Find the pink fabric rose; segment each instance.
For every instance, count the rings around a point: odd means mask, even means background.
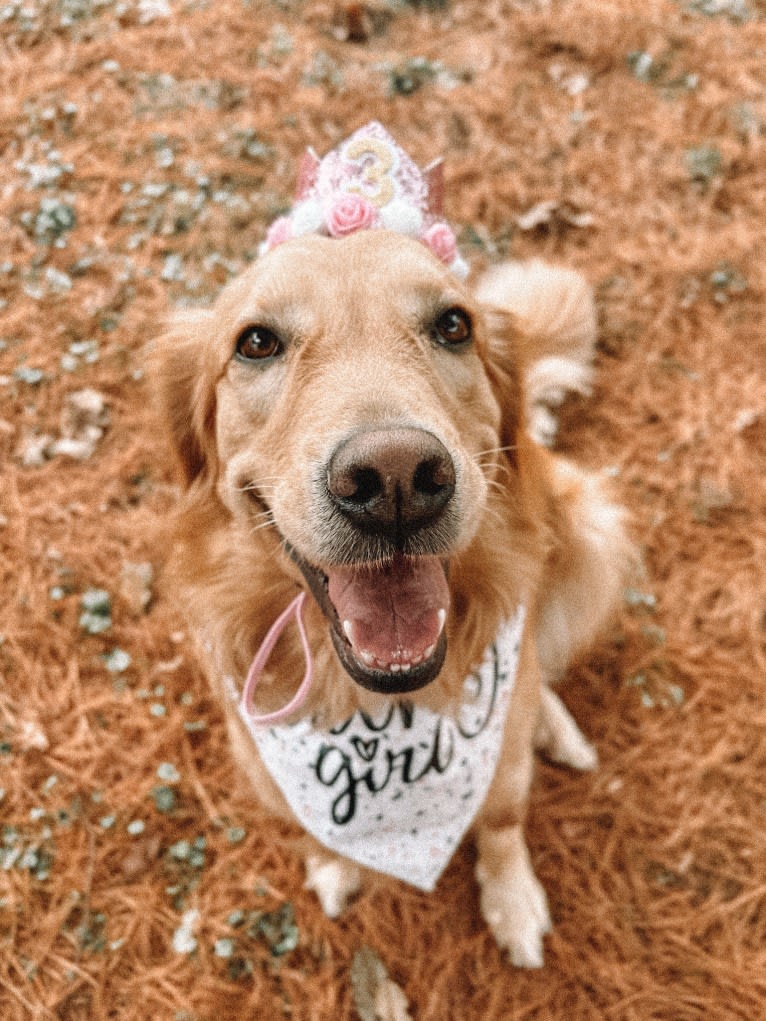
[[[375,225],[376,217],[375,207],[361,195],[351,192],[345,192],[335,199],[327,214],[326,220],[327,228],[331,236],[338,238],[344,237],[357,231],[371,228]]]
[[[456,239],[453,230],[444,222],[438,222],[431,225],[423,235],[422,240],[437,258],[448,265],[452,263],[457,253]]]
[[[275,220],[267,230],[265,249],[269,250],[291,239],[292,237],[292,225],[289,217],[283,216]]]

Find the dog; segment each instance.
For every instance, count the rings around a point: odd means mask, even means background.
[[[342,912],[372,868],[430,891],[466,832],[475,838],[482,913],[498,942],[517,966],[540,967],[551,921],[544,892],[534,873],[522,831],[537,746],[555,761],[592,770],[597,756],[552,688],[574,657],[591,645],[619,604],[631,552],[623,509],[613,502],[602,480],[546,450],[554,421],[551,409],[567,391],[589,389],[596,328],[593,295],[579,273],[534,262],[496,266],[472,285],[441,211],[440,164],[420,172],[377,123],[361,129],[322,161],[311,152],[299,173],[298,205],[273,225],[255,263],[225,287],[212,308],[181,313],[153,347],[152,372],[158,404],[184,489],[175,518],[172,569],[178,598],[227,721],[232,750],[266,810],[307,830],[306,883],[331,918]]]

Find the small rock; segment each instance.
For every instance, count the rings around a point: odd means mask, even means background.
[[[14,453],[25,467],[40,467],[46,463],[50,446],[54,441],[54,437],[49,434],[32,435],[28,433],[22,437]]]
[[[41,726],[36,720],[28,718],[19,722],[19,745],[24,750],[32,750],[47,751],[49,747],[49,741]]]
[[[100,589],[89,589],[81,595],[81,607],[82,611],[79,621],[80,627],[88,633],[93,635],[102,633],[110,628],[112,623],[111,614],[111,600],[108,592]]]
[[[60,418],[60,438],[52,443],[50,453],[54,455],[59,454],[82,460],[91,457],[108,424],[109,416],[104,396],[91,387],[69,393],[65,399]]]
[[[197,946],[197,940],[194,934],[196,928],[199,920],[199,911],[195,909],[185,911],[182,916],[180,924],[173,934],[172,945],[175,952],[181,954],[189,954],[193,953]]]
[[[351,978],[355,1007],[362,1021],[412,1021],[407,1009],[408,1002],[401,988],[389,978],[385,966],[375,951],[366,946],[358,950],[354,957],[351,968]]]
[[[559,226],[569,226],[577,228],[591,227],[595,223],[592,214],[578,209],[571,203],[554,200],[545,200],[535,205],[516,217],[516,222],[521,231],[531,231],[539,228]]]
[[[120,597],[127,605],[130,611],[134,616],[138,616],[145,612],[151,601],[152,597],[151,585],[154,577],[154,572],[152,564],[148,562],[125,562],[122,566],[120,574],[118,590]]]

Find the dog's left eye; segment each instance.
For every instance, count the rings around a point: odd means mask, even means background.
[[[239,357],[246,360],[262,360],[274,357],[282,352],[282,342],[275,332],[265,327],[258,325],[249,325],[240,332],[237,338],[235,350]]]
[[[453,346],[466,344],[472,337],[472,323],[469,314],[461,308],[454,307],[449,309],[441,314],[434,323],[435,338],[440,345]]]

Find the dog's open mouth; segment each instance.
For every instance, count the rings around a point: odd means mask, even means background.
[[[445,624],[449,605],[449,591],[444,563],[436,556],[411,557],[396,555],[383,563],[331,567],[321,570],[305,562],[293,548],[288,548],[329,622],[334,646],[342,664],[353,680],[368,689],[391,694],[415,691],[435,679],[441,669],[446,652]]]

